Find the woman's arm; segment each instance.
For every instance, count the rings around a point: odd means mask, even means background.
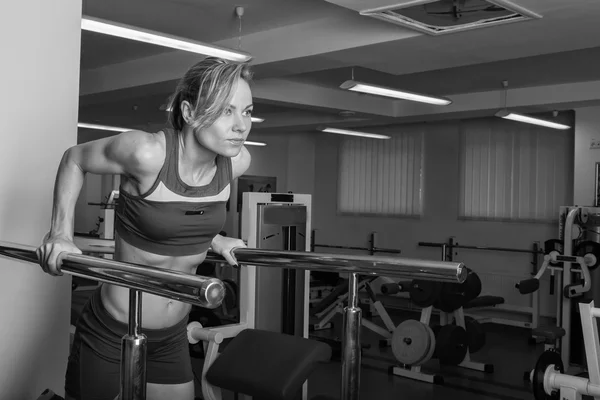
[[[221,255],[227,260],[230,265],[237,266],[237,261],[231,252],[234,248],[246,247],[246,244],[241,239],[225,237],[219,234],[212,239],[211,246],[212,250]],[[243,146],[240,152],[237,156],[232,158],[232,170],[233,180],[244,174],[249,167],[251,160],[251,156],[247,149]]]
[[[61,237],[73,241],[73,222],[75,205],[81,189],[86,173],[103,174],[120,174],[138,180],[152,170],[156,170],[156,165],[163,163],[159,153],[160,149],[155,144],[156,140],[153,135],[138,131],[128,131],[112,137],[97,140],[69,148],[64,154],[58,169],[55,185],[50,235],[52,237]]]
[[[137,181],[150,174],[159,170],[164,160],[164,152],[155,135],[137,131],[128,131],[118,135],[74,146],[70,148],[65,152],[59,165],[54,188],[53,205],[50,231],[44,240],[44,244],[38,249],[38,255],[42,269],[55,275],[60,273],[57,257],[61,252],[74,252],[78,250],[73,243],[74,217],[75,205],[80,192],[86,173],[103,174],[120,174]]]

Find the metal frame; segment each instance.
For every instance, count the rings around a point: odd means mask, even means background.
[[[557,372],[553,365],[549,365],[546,369],[543,380],[544,390],[548,396],[558,389],[561,400],[581,400],[583,395],[600,398],[600,355],[598,325],[595,319],[600,317],[600,308],[595,308],[593,300],[589,303],[579,303],[579,308],[580,312],[585,345],[589,378],[579,377]],[[530,380],[532,380],[535,369],[530,374]]]
[[[282,252],[241,248],[232,251],[239,263],[245,266],[241,275],[248,283],[254,274],[254,266],[281,267],[334,272],[350,272],[350,285],[348,305],[345,310],[344,321],[341,394],[343,400],[357,400],[359,396],[361,356],[360,336],[361,314],[358,304],[358,275],[383,275],[404,278],[424,278],[437,281],[464,282],[467,272],[462,263],[413,259],[365,256],[343,256],[332,254],[318,254],[303,252]],[[206,307],[215,307],[222,301],[224,292],[223,285],[219,280],[152,267],[124,263],[106,259],[74,254],[66,254],[63,259],[63,272],[132,288],[130,299],[130,311],[129,330],[135,335],[122,338],[128,345],[122,347],[122,371],[125,388],[121,394],[121,400],[145,400],[145,335],[138,336],[141,325],[141,299],[140,290]],[[0,255],[6,257],[38,264],[35,248],[31,246],[0,242]],[[218,262],[226,260],[210,252],[208,259]],[[229,331],[241,331],[240,326],[231,326]],[[196,285],[192,293],[185,293],[192,285]],[[245,297],[254,297],[250,289]],[[209,345],[208,352],[214,353],[214,348]],[[246,316],[251,314],[252,310],[247,310]]]

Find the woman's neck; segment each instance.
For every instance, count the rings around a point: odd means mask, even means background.
[[[213,152],[200,145],[195,138],[193,131],[190,127],[186,127],[181,131],[177,133],[177,145],[179,148],[179,161],[180,173],[191,176],[195,180],[199,179],[206,173],[212,170],[215,165],[215,161],[217,155]]]

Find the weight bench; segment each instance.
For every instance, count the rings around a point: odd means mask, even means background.
[[[328,362],[331,357],[331,349],[329,345],[318,341],[296,336],[255,329],[245,329],[231,340],[211,365],[206,373],[206,380],[212,385],[232,392],[250,396],[255,400],[294,400],[301,392],[301,388],[311,374],[320,363]],[[336,400],[331,397],[325,397],[320,395],[311,400]]]
[[[557,347],[557,341],[565,335],[566,331],[562,327],[554,326],[548,326],[544,327],[540,327],[532,329],[532,336],[531,341],[533,345],[538,343],[538,338],[542,339],[541,343],[544,343],[544,351],[548,350],[553,349]]]

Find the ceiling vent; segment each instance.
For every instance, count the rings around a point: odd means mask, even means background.
[[[509,23],[541,18],[542,16],[517,5],[505,0],[414,0],[399,4],[360,11],[361,15],[375,18],[432,35],[439,35]]]

